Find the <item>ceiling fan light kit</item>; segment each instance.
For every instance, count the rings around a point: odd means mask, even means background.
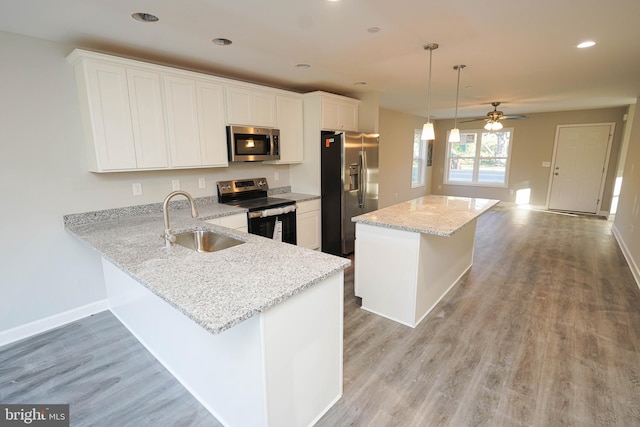
[[[456,65],[452,68],[458,72],[457,83],[456,99],[454,121],[454,128],[450,132],[448,141],[451,143],[455,143],[460,142],[460,132],[457,126],[457,116],[459,96],[460,78],[460,72],[467,66],[462,64],[460,65]]]
[[[432,56],[433,50],[437,49],[440,46],[436,43],[431,43],[424,46],[424,50],[429,50],[429,68],[428,91],[428,98],[427,119],[427,123],[424,124],[421,136],[421,140],[434,140],[435,138],[434,126],[430,121],[431,90],[432,64]]]

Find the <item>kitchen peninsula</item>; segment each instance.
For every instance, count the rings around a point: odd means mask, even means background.
[[[189,209],[170,209],[171,228],[175,233],[196,229],[206,229],[241,240],[243,244],[212,253],[200,253],[178,245],[165,248],[163,216],[157,205],[143,213],[136,207],[65,216],[65,225],[68,231],[98,252],[102,258],[109,308],[149,351],[213,414],[226,426],[311,425],[342,396],[343,271],[349,264],[349,260],[219,226],[203,221],[246,212],[242,209],[211,203],[198,207],[201,218],[191,219]]]
[[[362,298],[362,308],[366,310],[414,328],[473,264],[474,239],[477,217],[497,204],[499,200],[429,195],[352,218],[356,225],[355,258],[355,294]]]

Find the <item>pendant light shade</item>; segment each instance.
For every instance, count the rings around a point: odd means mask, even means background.
[[[434,127],[430,120],[431,91],[432,64],[432,56],[433,50],[437,49],[440,46],[436,43],[431,43],[424,46],[424,50],[429,50],[430,54],[429,65],[428,94],[427,123],[424,124],[421,136],[421,140],[434,140],[435,138]]]
[[[450,132],[449,138],[449,142],[460,142],[460,132],[457,126],[457,116],[459,96],[460,78],[460,73],[467,65],[456,65],[452,68],[458,72],[457,83],[456,99],[454,121],[454,128]]]
[[[433,140],[435,139],[435,135],[433,123],[428,122],[423,125],[423,127],[421,137],[422,140]]]

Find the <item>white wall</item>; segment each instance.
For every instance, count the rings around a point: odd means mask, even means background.
[[[414,129],[421,129],[426,119],[422,117],[409,115],[385,109],[380,109],[380,145],[379,158],[380,176],[379,207],[382,208],[426,195],[431,193],[432,167],[428,167],[426,173],[426,182],[424,187],[411,188]]]
[[[613,226],[613,230],[634,275],[636,281],[640,287],[640,114],[635,113],[631,127],[626,154],[623,162],[624,168],[618,206]],[[636,111],[640,102],[636,103]]]
[[[79,107],[72,68],[64,59],[76,47],[0,32],[0,55],[2,59],[0,85],[0,175],[5,186],[1,198],[0,249],[0,332],[104,299],[105,295],[99,258],[65,231],[61,222],[64,214],[159,202],[171,191],[171,179],[180,179],[182,187],[196,197],[213,196],[217,180],[266,176],[271,187],[289,186],[289,168],[285,165],[240,164],[224,168],[191,170],[100,174],[87,173]],[[131,190],[134,182],[142,183],[143,195],[134,197]],[[197,183],[199,177],[205,177],[207,188],[199,189]],[[279,181],[274,181],[274,172],[279,173]]]

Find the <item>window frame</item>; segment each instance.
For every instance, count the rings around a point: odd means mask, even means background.
[[[414,129],[414,138],[412,146],[411,178],[411,187],[412,189],[426,186],[427,148],[428,146],[428,141],[421,139],[422,129]],[[418,176],[418,181],[414,181],[414,173],[415,169],[414,165],[417,160],[419,165]],[[419,157],[416,157],[414,148],[416,143],[420,143]]]
[[[488,131],[482,128],[476,129],[468,129],[460,130],[461,140],[463,140],[463,135],[468,134],[476,134],[476,148],[474,157],[465,157],[473,160],[472,181],[450,181],[451,149],[452,142],[447,142],[445,156],[443,184],[449,185],[482,187],[501,188],[508,188],[509,184],[509,175],[511,163],[512,150],[514,138],[514,128],[506,128],[496,131]],[[482,135],[492,133],[500,133],[503,132],[509,132],[510,134],[506,157],[500,156],[482,156]],[[480,161],[483,159],[505,159],[504,183],[492,182],[479,182],[478,179],[480,168]],[[447,133],[447,141],[449,139]]]

